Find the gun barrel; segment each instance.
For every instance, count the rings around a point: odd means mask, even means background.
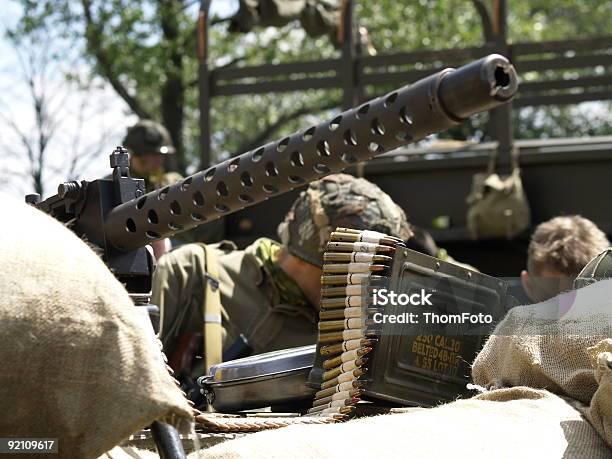
[[[104,226],[108,241],[118,250],[133,250],[159,238],[167,237],[298,187],[390,150],[452,127],[476,113],[494,108],[509,100],[515,95],[518,85],[515,70],[505,57],[498,55],[490,55],[457,69],[446,69],[395,91],[342,113],[334,118],[226,161],[190,176],[177,183],[121,204],[107,214]]]

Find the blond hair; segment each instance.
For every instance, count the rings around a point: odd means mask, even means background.
[[[578,215],[556,217],[539,225],[532,235],[528,250],[528,259],[527,263],[528,271],[533,274],[538,274],[547,269],[570,276],[576,276],[591,259],[611,245],[605,234],[591,221]]]

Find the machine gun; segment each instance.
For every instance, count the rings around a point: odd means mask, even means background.
[[[454,126],[477,113],[492,109],[510,100],[516,94],[518,83],[514,69],[507,59],[499,55],[491,55],[456,69],[447,69],[340,114],[332,119],[235,157],[188,177],[177,183],[146,194],[143,180],[131,178],[129,170],[129,154],[120,146],[111,155],[112,178],[60,184],[57,194],[41,202],[39,195],[28,195],[25,200],[70,226],[78,235],[99,247],[106,265],[125,286],[137,304],[147,304],[154,262],[147,244],[192,228],[214,219],[250,206],[401,146]]]
[[[332,119],[228,160],[190,176],[175,184],[145,194],[144,181],[130,177],[128,152],[120,146],[111,155],[112,179],[64,183],[59,185],[57,194],[41,202],[39,195],[28,195],[25,200],[65,223],[69,223],[73,231],[101,249],[105,262],[131,294],[145,294],[150,291],[150,282],[153,265],[145,246],[153,241],[168,237],[293,189],[408,143],[420,140],[428,135],[449,129],[477,113],[492,109],[510,100],[516,93],[518,84],[514,67],[501,55],[490,55],[458,69],[446,69],[403,88],[344,112]]]

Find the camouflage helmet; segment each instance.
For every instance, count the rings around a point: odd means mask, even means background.
[[[574,289],[581,288],[601,280],[612,278],[612,248],[608,248],[590,260],[578,275],[574,282]]]
[[[170,137],[169,133],[165,127],[155,121],[149,120],[140,120],[135,125],[128,128],[127,134],[123,141],[123,145],[134,155],[155,154],[173,154],[175,150]]]
[[[345,174],[335,174],[312,183],[298,197],[282,223],[278,227],[277,231],[281,241],[291,254],[313,265],[322,266],[322,256],[331,233],[337,227],[345,227],[362,230],[366,229],[385,233],[405,240],[411,237],[412,233],[404,212],[392,199],[377,186],[366,180]]]

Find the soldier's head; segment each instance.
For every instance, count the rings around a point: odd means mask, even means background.
[[[528,249],[527,270],[521,273],[521,280],[526,293],[533,302],[543,301],[571,288],[575,278],[590,260],[609,246],[609,241],[605,235],[591,220],[575,215],[556,217],[541,224],[537,227],[532,235]]]
[[[323,253],[332,231],[339,227],[382,232],[405,240],[411,237],[412,233],[404,212],[392,199],[377,186],[366,180],[345,174],[334,174],[312,183],[298,197],[278,229],[278,234],[283,245],[283,252],[290,255],[294,265],[299,266],[299,282],[304,283],[307,277],[311,280],[312,288],[318,296]]]
[[[175,149],[173,145],[169,134],[166,128],[160,124],[151,120],[141,120],[129,128],[122,144],[127,148],[131,156],[131,168],[136,172],[143,175],[159,172],[163,167],[166,155],[175,153]]]

